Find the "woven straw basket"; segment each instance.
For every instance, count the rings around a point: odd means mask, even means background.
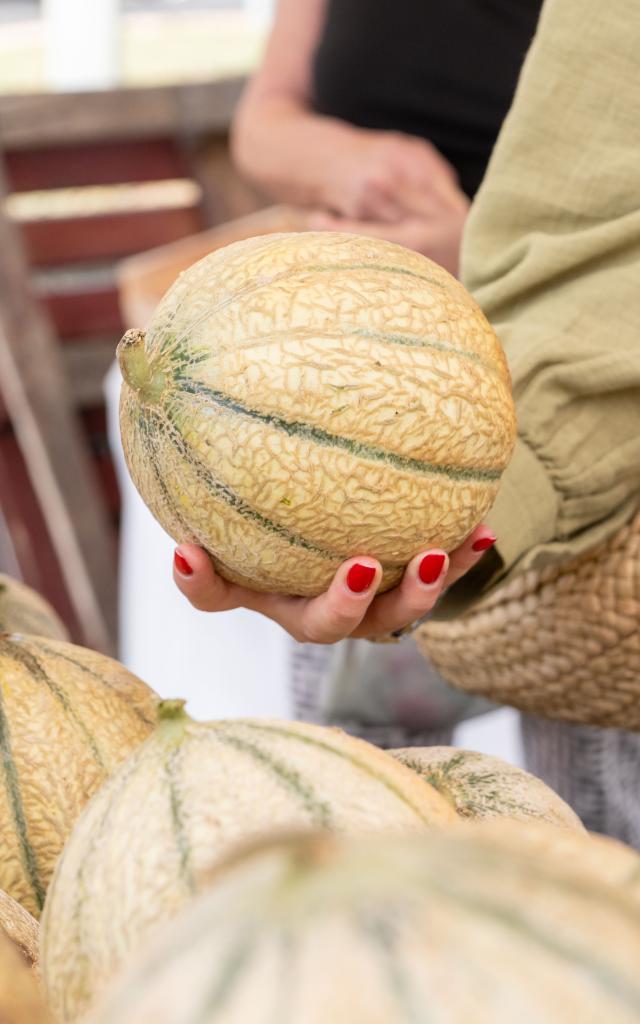
[[[640,512],[633,521],[600,547],[572,561],[551,566],[540,572],[530,571],[499,588],[468,613],[450,622],[427,621],[415,634],[420,648],[449,682],[465,691],[547,717],[577,723],[640,730]]]

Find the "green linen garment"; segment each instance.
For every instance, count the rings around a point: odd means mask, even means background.
[[[460,612],[482,593],[522,571],[579,554],[606,538],[629,519],[640,503],[640,10],[636,0],[547,0],[512,105],[471,213],[463,242],[462,277],[498,333],[507,354],[513,380],[518,420],[518,443],[488,521],[499,539],[495,549],[444,598],[436,614],[447,617]]]

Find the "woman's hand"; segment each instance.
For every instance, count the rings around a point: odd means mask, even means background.
[[[279,201],[308,208],[320,208],[354,220],[396,222],[407,213],[406,195],[414,190],[425,196],[437,195],[440,190],[457,184],[457,174],[443,155],[430,142],[403,132],[366,129],[314,111],[313,62],[326,19],[327,0],[280,0],[260,69],[253,75],[234,114],[231,136],[232,155],[239,170],[266,194]]]
[[[401,133],[352,128],[344,136],[326,164],[325,179],[322,198],[324,206],[342,217],[391,223],[399,220],[412,209],[407,199],[415,194],[428,201],[457,190],[456,173],[448,162],[430,142]]]
[[[428,550],[414,557],[407,567],[402,581],[397,587],[377,597],[376,591],[381,579],[381,564],[370,557],[354,557],[342,564],[328,590],[315,598],[290,597],[256,592],[228,582],[216,573],[206,552],[193,545],[179,545],[174,560],[174,580],[185,597],[200,611],[218,612],[243,607],[259,612],[277,622],[297,641],[327,644],[349,637],[374,638],[403,628],[431,611],[441,593],[472,568],[496,539],[487,526],[479,525],[450,556],[440,549]]]
[[[310,229],[342,231],[382,238],[415,250],[432,259],[454,275],[458,274],[461,239],[470,204],[468,199],[452,182],[446,188],[442,188],[436,193],[407,192],[405,196],[406,209],[398,220],[392,223],[385,219],[363,220],[343,217],[320,211],[310,214],[306,223]]]

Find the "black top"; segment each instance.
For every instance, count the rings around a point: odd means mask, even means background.
[[[481,182],[494,142],[511,102],[521,66],[535,29],[542,0],[328,0],[324,31],[314,60],[314,107],[320,112],[366,128],[400,131],[429,139],[457,169],[463,190],[472,197]]]

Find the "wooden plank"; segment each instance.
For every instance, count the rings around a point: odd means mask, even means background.
[[[120,493],[109,444],[106,410],[103,403],[80,411],[80,417],[89,445],[92,455],[92,468],[98,481],[109,517],[114,528],[112,536],[114,540],[114,557],[116,557],[115,542],[116,533],[120,517]]]
[[[78,93],[44,93],[0,96],[0,145],[6,150],[39,148],[43,146],[125,139],[145,139],[165,136],[185,137],[226,133],[245,82],[245,77],[238,76],[204,82],[148,88],[130,88]]]
[[[295,208],[282,205],[269,207],[151,251],[132,256],[118,265],[118,282],[121,308],[125,325],[131,327],[144,327],[160,299],[179,274],[193,263],[220,247],[257,235],[275,232],[301,230],[304,225],[303,216]]]
[[[22,579],[50,602],[56,609],[66,624],[73,639],[82,644],[84,636],[77,619],[49,533],[35,494],[18,445],[11,431],[4,431],[0,436],[0,494],[2,498],[2,516],[10,544],[9,553],[11,560],[3,564],[5,571]]]
[[[67,591],[87,645],[110,653],[115,649],[117,592],[113,553],[105,539],[110,536],[111,527],[93,477],[87,450],[82,440],[72,407],[60,355],[49,323],[30,291],[23,248],[16,228],[5,216],[0,216],[0,389],[54,548]],[[7,192],[4,168],[0,163],[0,198]]]
[[[112,334],[120,337],[124,331],[119,305],[117,288],[113,287],[108,289],[60,293],[50,292],[39,295],[55,328],[57,336],[61,340],[84,338],[94,335]]]
[[[199,230],[202,220],[197,206],[158,210],[144,210],[93,216],[20,222],[20,226],[30,263],[34,266],[47,266],[103,259],[116,259],[174,241]]]
[[[105,376],[114,360],[117,343],[120,335],[111,338],[81,339],[66,343],[61,350],[68,383],[74,407],[85,408],[101,404],[104,400],[103,389]]]
[[[15,578],[21,578],[21,572],[14,546],[7,522],[0,504],[0,571]]]
[[[178,147],[170,140],[150,139],[146,141],[132,141],[124,143],[105,142],[92,145],[67,145],[10,152],[6,156],[7,169],[10,190],[14,192],[78,186],[153,181],[190,176],[188,164]]]
[[[239,174],[230,156],[228,139],[224,137],[217,138],[198,138],[190,140],[182,140],[181,147],[191,175],[201,187],[204,219],[203,227],[209,228],[229,222],[256,212],[265,206],[265,197],[245,181]]]

